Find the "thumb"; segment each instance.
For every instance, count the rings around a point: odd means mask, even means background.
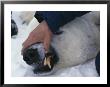
[[[51,40],[47,39],[43,41],[45,42],[43,43],[46,54],[49,50],[50,45],[50,41]]]
[[[44,42],[43,45],[44,45],[45,53],[47,53],[49,49],[49,44],[46,42]]]

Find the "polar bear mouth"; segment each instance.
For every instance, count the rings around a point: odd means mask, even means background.
[[[26,49],[24,53],[23,54],[23,59],[27,64],[32,66],[33,68],[34,66],[34,70],[33,70],[35,74],[42,73],[44,73],[49,72],[53,69],[54,65],[58,60],[57,61],[58,58],[55,52],[51,47],[50,50],[50,51],[46,53],[45,52],[43,46],[43,45],[36,43],[38,44],[35,44]]]

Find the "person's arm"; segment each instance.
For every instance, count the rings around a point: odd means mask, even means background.
[[[72,20],[76,18],[77,17],[79,17],[91,11],[39,11],[34,14],[36,15],[34,15],[36,19],[40,22],[42,22],[44,19],[46,21],[48,25],[52,32],[53,34],[54,32],[54,34],[58,32],[59,28],[60,27]]]

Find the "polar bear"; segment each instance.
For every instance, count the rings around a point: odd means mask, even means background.
[[[100,12],[98,11],[95,11],[88,13],[80,17],[75,18],[74,20],[61,27],[60,28],[61,31],[63,31],[63,33],[59,35],[55,35],[53,36],[51,44],[56,51],[59,57],[59,61],[55,66],[54,68],[57,69],[65,68],[74,66],[85,62],[90,59],[95,58],[100,49]],[[30,29],[31,32],[38,24],[38,22],[34,17],[29,24],[27,28],[28,31]]]
[[[99,52],[100,46],[100,34],[99,30],[101,29],[99,29],[100,23],[100,13],[98,12],[91,12],[81,17],[79,17],[65,25],[66,26],[64,26],[59,29],[63,31],[64,32],[60,35],[55,35],[53,38],[52,45],[58,54],[59,58],[59,61],[57,65],[55,66],[58,68],[62,68],[74,66],[85,62],[90,59],[95,58],[98,52]]]

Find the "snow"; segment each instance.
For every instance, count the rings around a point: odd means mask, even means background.
[[[17,36],[11,39],[11,64],[12,64],[11,66],[12,76],[17,77],[30,77],[41,76],[39,75],[34,74],[32,70],[34,68],[26,64],[23,60],[23,58],[21,54],[22,44],[28,36],[29,32],[31,32],[34,27],[32,29],[31,27],[29,28],[30,27],[27,28],[28,25],[26,24],[22,24],[22,19],[20,19],[20,16],[21,12],[13,12],[12,18],[14,19],[17,24],[19,30],[17,31],[19,31]],[[59,76],[68,77],[66,76],[71,77],[97,77],[98,75],[95,68],[95,59],[92,59],[82,64],[80,64],[76,66],[65,68],[63,68],[59,70],[54,70],[52,74],[48,75],[44,75],[50,77],[52,76],[61,77]],[[35,25],[37,26],[39,24],[36,19],[37,24]]]

